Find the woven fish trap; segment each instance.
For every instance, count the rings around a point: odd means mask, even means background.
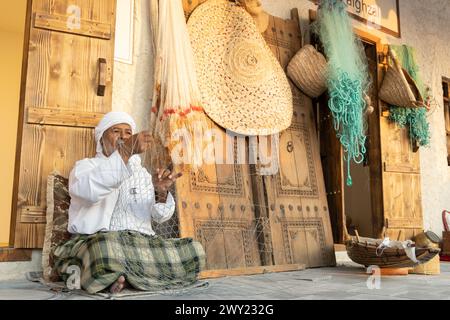
[[[216,123],[222,127],[243,135],[269,135],[278,133],[288,128],[291,124],[293,109],[292,92],[287,78],[282,68],[256,27],[252,17],[241,7],[226,0],[210,0],[196,8],[190,17],[188,24],[202,99],[203,107],[207,115]]]
[[[389,50],[389,65],[379,92],[380,99],[393,106],[400,107],[409,108],[426,107],[422,96],[415,82],[406,70],[401,67],[399,62],[392,51],[393,50]]]
[[[312,98],[317,98],[325,92],[327,88],[326,78],[327,66],[327,62],[324,56],[311,45],[306,45],[301,49],[300,49],[290,62],[287,68],[287,73],[289,77],[302,92]]]

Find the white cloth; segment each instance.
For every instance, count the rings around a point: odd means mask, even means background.
[[[416,257],[414,244],[411,240],[403,241],[404,242],[398,241],[394,241],[390,240],[387,236],[378,247],[376,251],[377,256],[382,256],[383,253],[385,248],[387,248],[404,249],[406,254],[414,263],[418,263],[419,262]]]
[[[155,203],[155,195],[151,176],[141,164],[141,160],[138,155],[132,156],[126,166],[117,150],[109,158],[99,153],[95,158],[85,159],[77,162],[70,175],[69,182],[69,191],[71,198],[71,203],[69,209],[69,219],[68,232],[75,234],[93,234],[100,231],[127,230],[133,230],[153,235],[154,233],[151,227],[151,220],[161,223],[171,218],[175,209],[175,202],[170,192],[165,203]],[[131,188],[136,188],[135,192],[130,193]],[[116,219],[112,222],[113,212]],[[139,197],[137,203],[135,196]]]
[[[124,123],[129,124],[132,130],[133,135],[136,130],[136,126],[135,122],[132,117],[128,114],[124,112],[109,112],[104,116],[95,129],[95,134],[96,148],[97,156],[103,153],[103,149],[101,143],[101,139],[105,131],[112,127],[112,126]]]

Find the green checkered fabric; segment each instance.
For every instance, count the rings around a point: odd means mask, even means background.
[[[108,288],[122,275],[133,288],[146,291],[179,288],[196,282],[198,274],[205,266],[205,253],[201,244],[189,238],[179,239],[163,239],[157,236],[149,236],[135,231],[119,231],[115,232],[102,232],[92,235],[77,235],[64,244],[56,248],[52,253],[55,261],[54,268],[64,281],[68,278],[67,267],[74,265],[81,269],[81,287],[89,293],[93,294]]]

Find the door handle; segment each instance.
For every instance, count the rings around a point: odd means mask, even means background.
[[[97,92],[97,96],[105,96],[106,85],[107,77],[107,62],[105,58],[99,58],[98,63],[98,81]]]
[[[289,141],[287,144],[287,151],[290,153],[292,153],[294,149],[294,145],[292,141]]]

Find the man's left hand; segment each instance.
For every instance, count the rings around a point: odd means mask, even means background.
[[[183,173],[177,173],[169,168],[164,170],[158,169],[156,170],[156,174],[153,175],[153,184],[155,189],[156,199],[156,203],[165,203],[167,196],[168,192],[177,179],[181,177]]]

